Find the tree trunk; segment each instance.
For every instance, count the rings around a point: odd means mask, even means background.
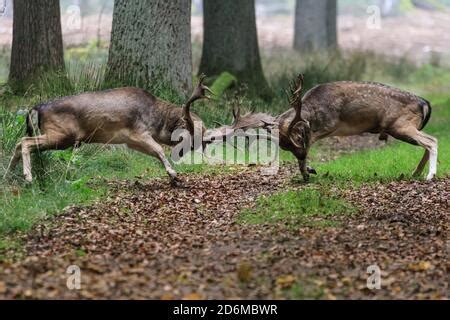
[[[204,0],[204,39],[202,55],[200,66],[200,73],[204,73],[209,76],[218,75],[225,71],[227,71],[235,75],[240,83],[245,83],[250,91],[266,98],[270,97],[270,91],[264,76],[260,59],[256,26],[255,7],[254,0]]]
[[[379,0],[379,5],[381,8],[381,14],[383,17],[394,16],[399,14],[400,10],[400,0]]]
[[[335,49],[338,47],[337,38],[337,14],[338,16],[337,0],[328,0],[327,9],[327,39],[328,43],[327,44],[328,48]]]
[[[337,48],[337,0],[297,0],[296,9],[294,44],[294,49],[302,51],[314,51]]]
[[[190,22],[191,16],[191,0],[115,0],[114,5],[113,24],[106,79],[110,84],[131,85],[143,87],[169,86],[182,95],[187,95],[192,88],[192,63]]]
[[[39,72],[48,71],[64,70],[64,65],[63,44],[61,26],[60,6],[58,0],[14,0],[13,5],[13,37],[9,81],[14,91],[19,92],[26,90],[27,86]]]

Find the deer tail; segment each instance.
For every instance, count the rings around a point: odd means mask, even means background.
[[[31,137],[35,135],[35,133],[39,128],[40,124],[39,117],[39,111],[34,108],[28,112],[28,113],[26,117],[26,132],[27,136]]]
[[[419,130],[422,130],[427,124],[431,116],[432,110],[430,102],[422,98],[422,103],[420,104],[422,115],[422,119],[423,119],[420,127]]]

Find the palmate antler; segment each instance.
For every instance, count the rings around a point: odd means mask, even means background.
[[[303,74],[299,74],[295,80],[291,83],[290,90],[291,94],[289,100],[290,105],[297,111],[301,111],[302,103],[302,92],[304,80],[304,76]]]
[[[239,99],[236,99],[236,102],[232,109],[233,119],[232,127],[235,127],[239,122],[241,118],[241,108],[240,104]]]
[[[190,114],[190,108],[193,102],[200,99],[210,99],[210,97],[206,96],[206,92],[208,92],[214,95],[213,91],[209,88],[203,83],[206,77],[204,74],[201,74],[199,78],[199,82],[197,86],[194,90],[193,93],[189,99],[186,103],[183,109],[184,109],[184,118],[187,122],[189,127],[189,132],[190,130],[192,134],[194,130],[194,124]]]

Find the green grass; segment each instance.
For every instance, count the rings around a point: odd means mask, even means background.
[[[322,189],[306,188],[308,189],[297,191],[288,191],[269,196],[262,196],[258,199],[254,208],[243,210],[238,220],[242,222],[253,224],[266,223],[282,222],[289,225],[295,225],[332,226],[336,223],[333,219],[325,220],[314,218],[324,218],[346,214],[356,213],[357,209],[345,201],[332,194],[329,189],[321,188]]]
[[[312,281],[308,281],[308,283],[304,283],[298,282],[296,283],[290,288],[283,290],[283,293],[286,299],[293,300],[298,300],[313,299],[315,300],[324,298],[324,290],[318,286]]]

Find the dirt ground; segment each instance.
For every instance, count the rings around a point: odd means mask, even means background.
[[[287,166],[276,176],[261,177],[257,168],[236,168],[236,173],[221,176],[213,175],[191,175],[183,177],[190,189],[171,189],[165,179],[133,183],[121,181],[111,182],[112,190],[107,199],[88,207],[70,208],[57,217],[39,225],[22,237],[25,247],[22,260],[0,262],[0,298],[61,298],[206,299],[270,299],[299,298],[438,299],[448,298],[446,245],[450,196],[450,179],[441,179],[431,182],[394,182],[386,185],[374,184],[337,192],[359,208],[358,214],[318,218],[316,220],[335,219],[339,224],[331,227],[293,227],[286,224],[245,225],[236,223],[236,216],[242,208],[252,206],[258,195],[274,193],[287,188],[300,189],[306,186],[292,182],[295,167]],[[66,272],[69,265],[77,265],[81,271],[81,290],[69,290],[65,284],[69,276]],[[367,267],[377,265],[381,270],[381,290],[367,289]],[[5,255],[17,255],[16,251]]]
[[[414,61],[423,62],[429,62],[433,54],[445,65],[450,65],[450,15],[450,11],[435,12],[416,10],[402,16],[381,19],[380,29],[366,27],[369,16],[357,17],[345,15],[339,17],[338,26],[339,46],[344,49],[366,49],[390,56],[408,57]],[[275,16],[273,17],[258,17],[257,21],[260,46],[265,50],[276,48],[292,48],[294,19],[290,16]],[[98,24],[99,18],[96,16],[91,16],[83,19],[80,26],[72,27],[67,23],[73,19],[63,18],[63,37],[66,46],[77,46],[95,40],[99,30],[102,40],[109,42],[112,20],[112,16],[103,16],[100,29]],[[12,19],[0,17],[0,47],[10,47],[12,34]],[[195,15],[192,19],[192,37],[194,41],[202,42],[202,18]]]

